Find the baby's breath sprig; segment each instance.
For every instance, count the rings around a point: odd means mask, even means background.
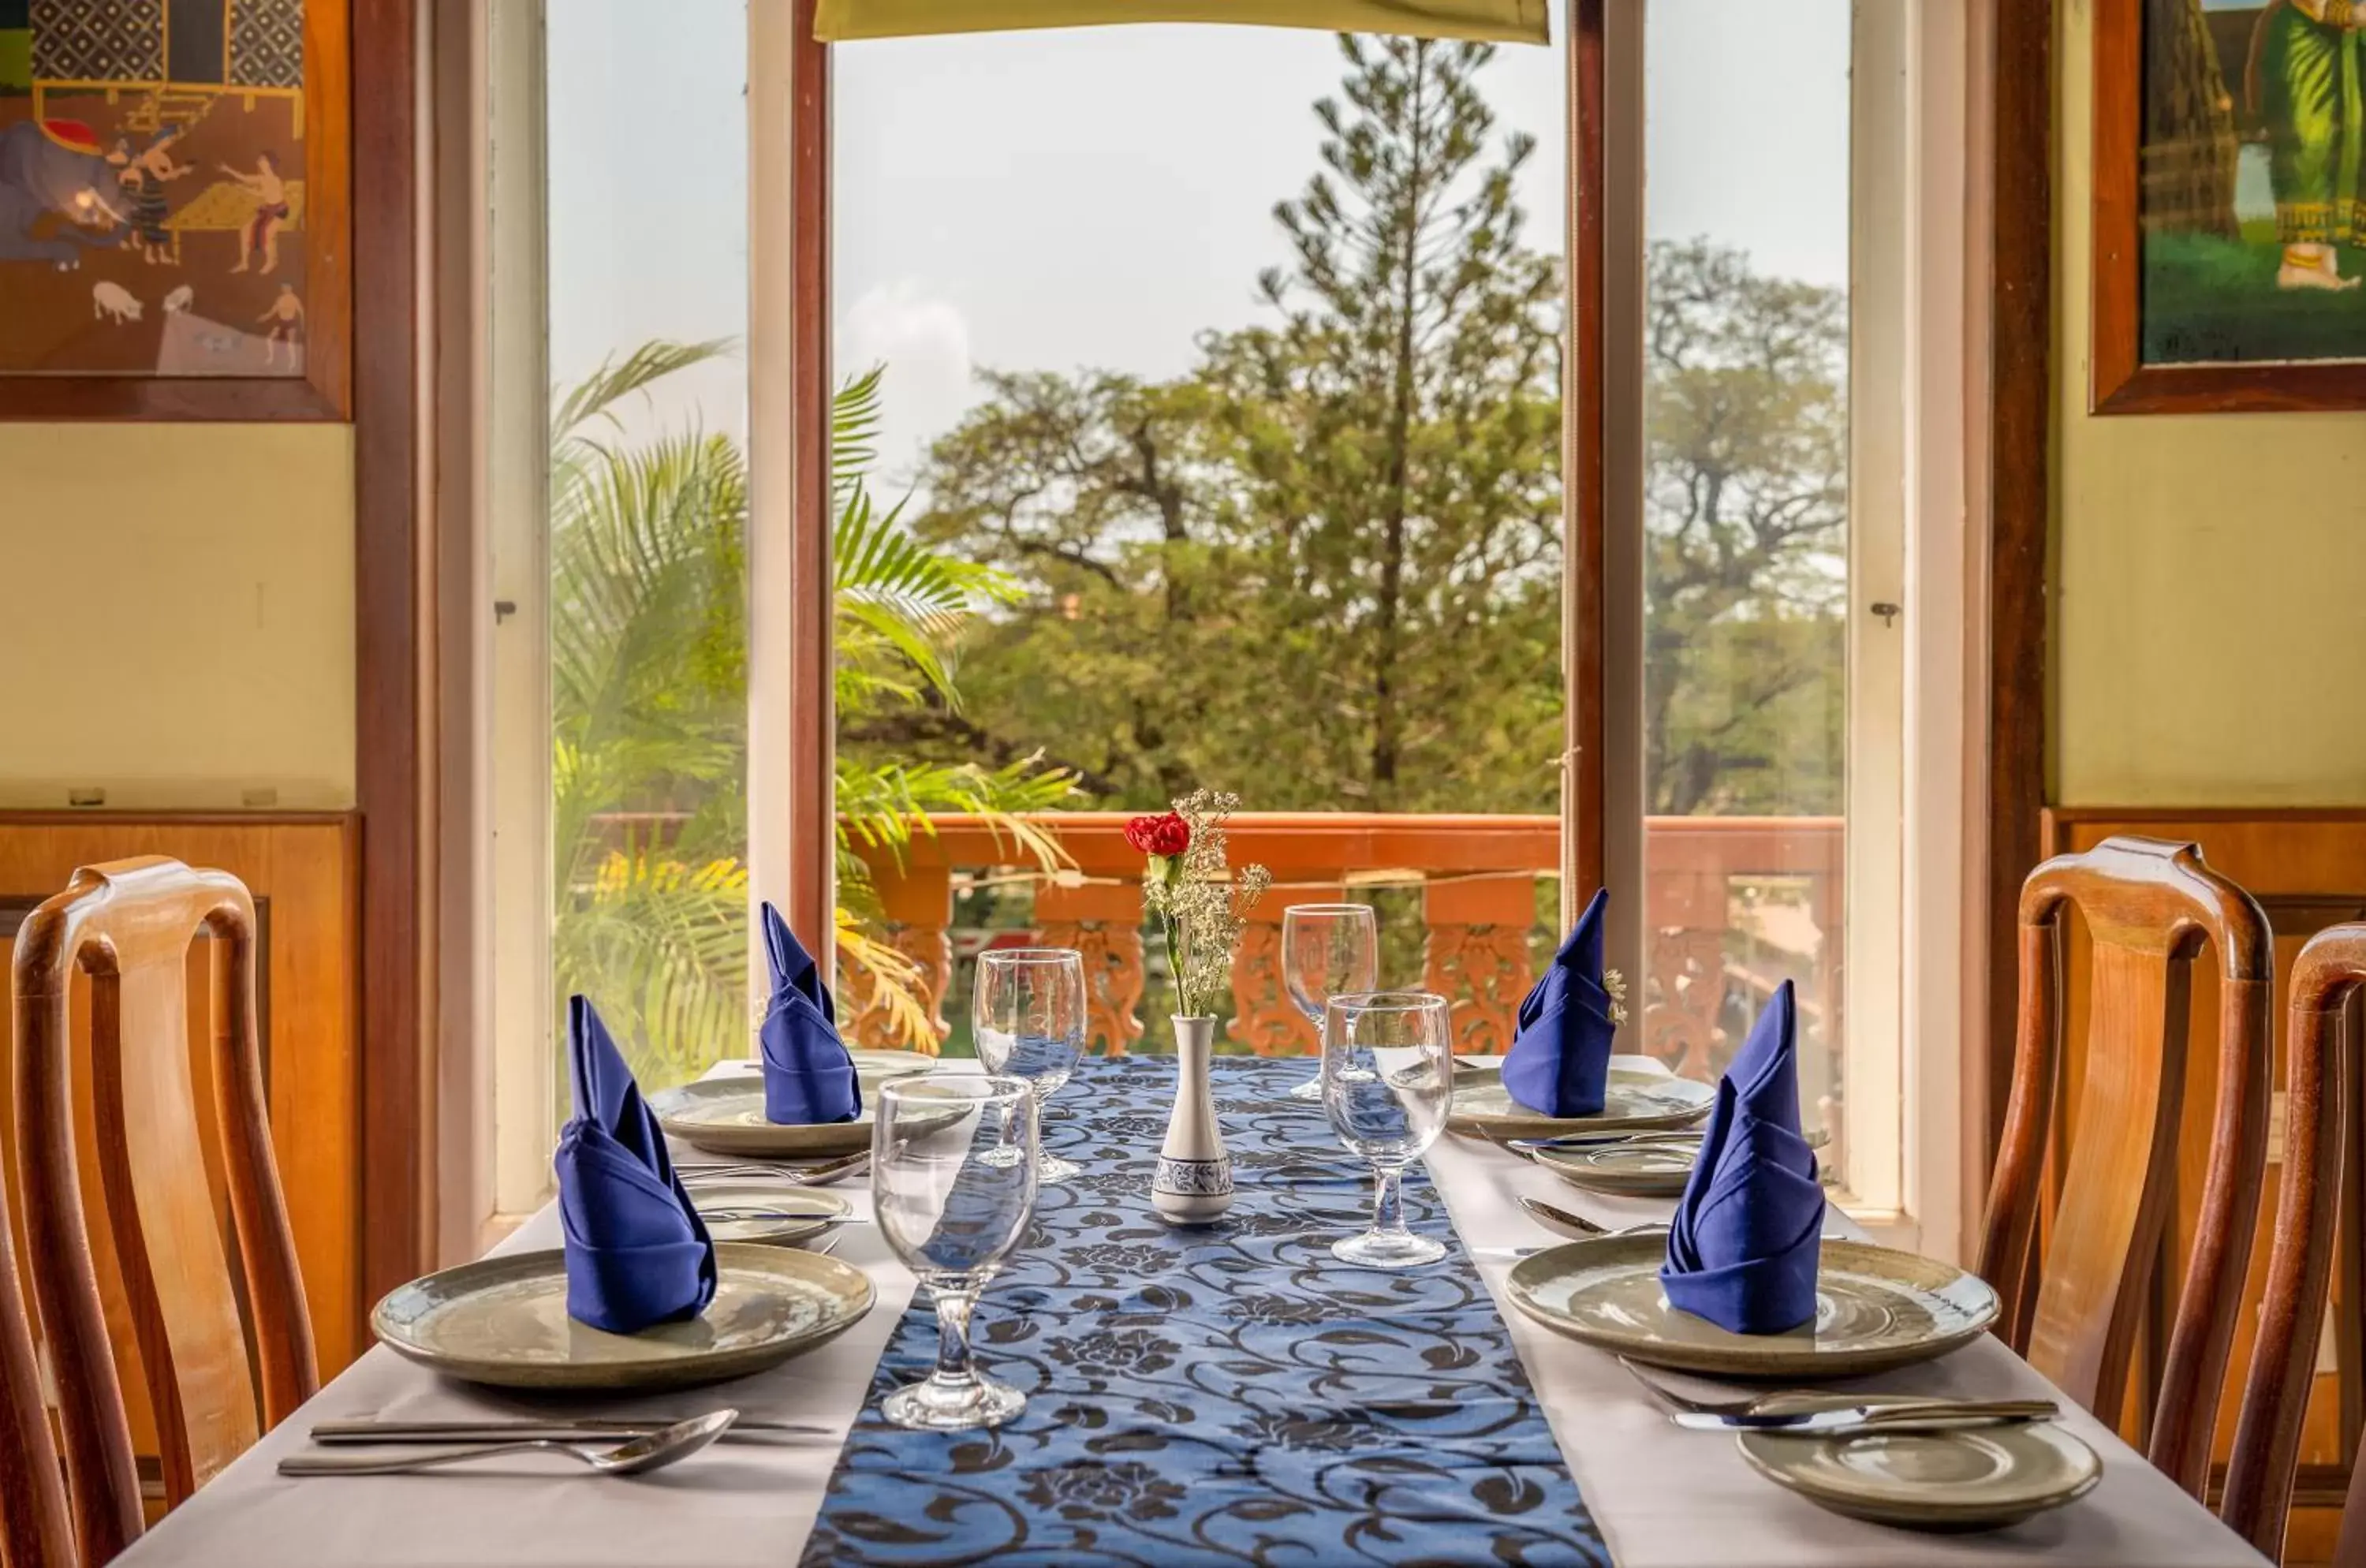
[[[1201,788],[1173,803],[1173,814],[1189,829],[1189,840],[1179,854],[1151,854],[1144,880],[1145,904],[1159,919],[1167,942],[1177,994],[1178,1017],[1210,1016],[1226,987],[1249,912],[1272,884],[1269,872],[1263,865],[1248,864],[1234,872],[1228,865],[1225,821],[1239,804],[1237,795]]]

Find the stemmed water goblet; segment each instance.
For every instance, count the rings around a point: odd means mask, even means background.
[[[1377,930],[1374,911],[1369,906],[1346,904],[1290,905],[1284,912],[1282,934],[1284,980],[1292,1002],[1317,1031],[1319,1050],[1326,1003],[1335,995],[1372,991],[1377,984],[1378,956]],[[1319,1070],[1290,1090],[1290,1098],[1315,1103],[1323,1099],[1322,1076]]]
[[[1018,1077],[1031,1085],[1041,1118],[1051,1098],[1072,1077],[1079,1060],[1087,1032],[1087,998],[1081,953],[1071,949],[1029,948],[987,951],[978,958],[973,994],[973,1029],[978,1057],[988,1072]],[[1076,1176],[1078,1168],[1038,1145],[1038,1183],[1057,1183]]]
[[[899,1427],[955,1431],[1000,1425],[1024,1409],[1023,1393],[981,1376],[974,1361],[968,1325],[977,1298],[1028,1228],[1036,1195],[1037,1111],[1031,1087],[1014,1077],[930,1074],[890,1081],[876,1089],[872,1170],[874,1219],[881,1235],[933,1296],[941,1326],[938,1359],[930,1377],[896,1391],[882,1403],[883,1416]]]
[[[1372,1223],[1367,1232],[1334,1244],[1333,1256],[1354,1265],[1389,1269],[1408,1268],[1437,1260],[1447,1250],[1438,1241],[1412,1234],[1403,1223],[1402,1172],[1434,1143],[1444,1126],[1451,1096],[1452,1057],[1448,1000],[1425,992],[1380,992],[1334,996],[1326,1008],[1321,1070],[1322,1095],[1326,1112],[1346,1146],[1373,1165],[1376,1185]]]

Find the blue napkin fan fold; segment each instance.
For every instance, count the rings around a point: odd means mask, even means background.
[[[716,1288],[716,1259],[710,1235],[672,1167],[662,1131],[612,1037],[587,998],[570,998],[568,1025],[574,1114],[562,1130],[554,1157],[570,1316],[597,1328],[622,1335],[694,1316],[707,1306]]]
[[[1566,1118],[1598,1115],[1605,1110],[1608,1070],[1614,1035],[1613,999],[1604,983],[1604,929],[1607,892],[1597,891],[1546,971],[1518,1009],[1515,1039],[1503,1063],[1500,1079],[1515,1102],[1541,1115]]]
[[[1670,1303],[1741,1335],[1790,1332],[1813,1321],[1825,1200],[1814,1154],[1804,1139],[1799,1104],[1794,987],[1787,980],[1776,989],[1719,1083],[1699,1154],[1673,1220],[1661,1280]]]
[[[841,1123],[858,1119],[862,1111],[862,1092],[853,1060],[836,1026],[834,1004],[816,963],[770,902],[762,904],[760,916],[773,987],[758,1035],[767,1121],[779,1124]]]

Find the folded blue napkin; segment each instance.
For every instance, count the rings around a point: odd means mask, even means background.
[[[1604,984],[1604,926],[1607,892],[1598,890],[1544,975],[1523,1001],[1517,1014],[1515,1036],[1500,1069],[1502,1084],[1515,1102],[1539,1114],[1560,1118],[1598,1115],[1604,1109],[1614,1031],[1614,998]]]
[[[1813,1319],[1825,1198],[1818,1178],[1818,1162],[1803,1137],[1797,1081],[1795,990],[1788,980],[1777,988],[1721,1080],[1697,1158],[1673,1217],[1661,1278],[1669,1303],[1739,1334],[1774,1334],[1797,1328]]]
[[[586,998],[578,995],[569,1001],[568,1031],[575,1114],[562,1129],[555,1157],[570,1317],[612,1333],[632,1334],[657,1324],[693,1317],[709,1303],[716,1286],[716,1256],[708,1232],[671,1165],[661,1129],[604,1025]]]
[[[779,1125],[842,1122],[857,1119],[863,1106],[854,1063],[836,1027],[833,1003],[816,963],[769,901],[761,906],[761,922],[771,965],[772,994],[758,1034],[767,1120]]]

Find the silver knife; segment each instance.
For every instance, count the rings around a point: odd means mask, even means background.
[[[675,1422],[662,1416],[644,1418],[508,1418],[430,1420],[348,1419],[314,1423],[308,1435],[321,1444],[481,1442],[546,1437],[563,1441],[599,1441],[658,1430]],[[742,1418],[724,1433],[724,1441],[737,1438],[756,1440],[834,1436],[838,1428],[826,1426]]]
[[[1879,1404],[1859,1404],[1807,1412],[1774,1414],[1680,1412],[1672,1417],[1676,1426],[1695,1430],[1754,1430],[1827,1435],[1864,1432],[1935,1432],[1978,1426],[2015,1424],[2055,1419],[2060,1412],[2053,1401],[1993,1401],[1931,1400]]]

